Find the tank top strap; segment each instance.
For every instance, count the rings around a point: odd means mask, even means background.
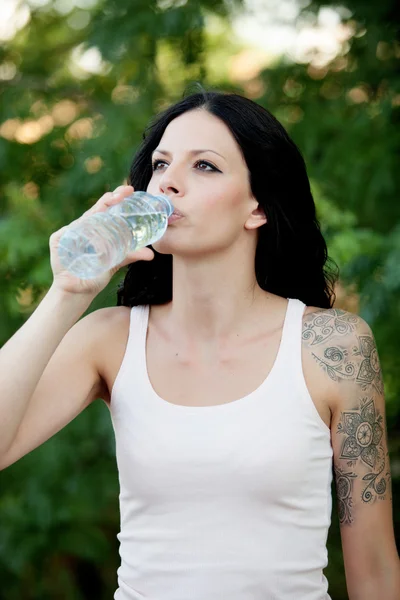
[[[143,348],[145,347],[149,314],[149,305],[140,305],[131,307],[128,344],[127,349],[129,353],[129,360],[134,364],[142,368],[146,366],[143,363]]]
[[[303,315],[306,306],[300,299],[288,298],[288,304],[282,332],[279,354],[280,364],[288,373],[292,369],[302,372],[301,353],[302,346],[301,344]]]

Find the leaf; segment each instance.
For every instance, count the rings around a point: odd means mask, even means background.
[[[365,475],[362,479],[366,481],[371,481],[375,479],[376,477],[376,475],[372,473]]]

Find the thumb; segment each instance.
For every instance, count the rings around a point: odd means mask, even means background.
[[[133,252],[128,253],[126,257],[120,266],[125,266],[133,262],[136,262],[142,260],[149,261],[153,259],[155,255],[153,249],[145,247]]]

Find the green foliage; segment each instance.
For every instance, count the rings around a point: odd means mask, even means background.
[[[197,81],[226,89],[239,89],[228,79],[226,62],[239,48],[230,35],[229,17],[241,1],[101,0],[84,9],[72,6],[69,14],[57,13],[55,1],[31,11],[31,21],[0,49],[0,64],[16,69],[15,75],[0,82],[0,281],[0,343],[4,343],[26,320],[51,284],[48,244],[49,234],[81,215],[105,192],[123,183],[145,126],[154,113],[181,96],[188,84]],[[286,59],[263,71],[254,83],[252,96],[281,120],[304,153],[322,226],[332,256],[340,266],[342,283],[354,288],[360,297],[360,310],[375,332],[385,378],[395,504],[394,516],[397,535],[400,531],[400,442],[400,357],[400,206],[397,198],[400,174],[396,161],[399,151],[400,80],[398,70],[400,47],[395,33],[399,20],[398,5],[392,0],[370,3],[359,0],[346,0],[343,21],[351,33],[340,55],[325,66],[292,63]],[[99,400],[59,434],[0,474],[0,563],[1,597],[8,600],[109,599],[115,591],[118,562],[118,487],[113,434],[108,411]],[[333,600],[346,600],[346,594],[338,524],[334,511],[330,535],[328,576]],[[71,58],[97,47],[103,67],[90,73],[77,66]],[[88,310],[115,304],[119,273]],[[336,2],[312,0],[304,10],[310,20],[322,6],[336,6]],[[213,35],[206,29],[212,23]]]
[[[97,586],[100,591],[98,598],[110,598],[117,565],[117,548],[115,537],[118,526],[118,480],[116,471],[114,443],[110,435],[108,411],[104,405],[94,404],[75,421],[45,444],[13,465],[8,471],[2,472],[1,482],[0,509],[2,528],[0,543],[0,560],[2,591],[7,590],[6,594],[0,596],[12,600],[38,598],[59,598],[61,591],[67,597],[84,599],[89,596],[79,593],[80,576],[85,570],[90,571],[92,585]],[[21,597],[21,586],[28,588]],[[112,564],[115,568],[112,574],[108,568]]]

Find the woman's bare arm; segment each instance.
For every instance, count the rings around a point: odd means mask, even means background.
[[[72,327],[80,318],[90,305],[94,297],[81,294],[67,293],[53,285],[35,311],[19,330],[10,338],[0,351],[0,464],[13,443],[35,391],[44,372],[63,339]],[[47,385],[48,396],[44,401],[51,402],[57,389],[57,381],[54,381],[52,386]],[[63,354],[63,350],[59,350],[59,355]],[[76,348],[78,355],[81,349]]]
[[[359,316],[340,309],[319,309],[307,315],[304,321],[303,340],[321,371],[321,385],[330,386],[333,409],[331,431],[336,487],[343,553],[348,593],[351,600],[370,600],[380,598],[387,600],[399,600],[400,582],[400,563],[394,534],[392,504],[390,467],[385,412],[384,383],[376,343],[369,325]]]
[[[0,351],[0,468],[5,468],[48,439],[69,422],[95,398],[102,388],[102,380],[97,364],[98,344],[103,317],[121,313],[115,307],[94,312],[79,320],[99,292],[106,287],[112,276],[118,269],[138,260],[153,260],[154,251],[147,247],[128,253],[122,262],[92,279],[81,279],[68,271],[61,263],[58,253],[59,242],[67,226],[51,234],[49,241],[51,266],[54,278],[51,288],[33,314]],[[106,192],[82,217],[101,212],[120,202],[134,191],[133,186],[118,186],[114,192]]]

